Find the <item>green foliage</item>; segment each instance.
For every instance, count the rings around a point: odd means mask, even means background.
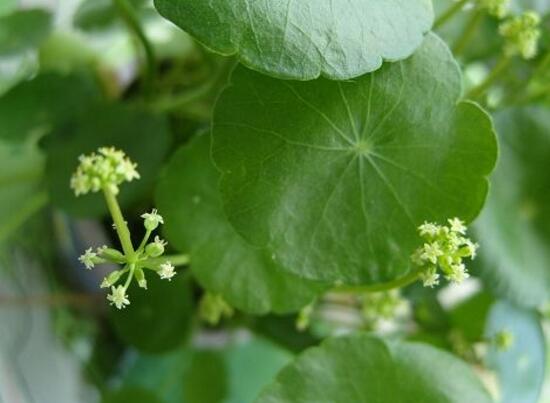
[[[46,37],[51,27],[51,16],[48,12],[38,9],[30,9],[26,10],[16,11],[10,14],[4,16],[0,16],[0,55],[12,54],[38,46]]]
[[[490,119],[478,106],[467,102],[457,103],[461,90],[460,73],[445,45],[435,36],[429,35],[420,49],[409,60],[385,66],[379,71],[344,84],[323,79],[305,83],[278,81],[238,67],[232,77],[232,85],[220,96],[214,117],[213,157],[222,174],[221,189],[226,211],[232,224],[250,243],[267,248],[281,265],[295,274],[312,279],[356,284],[388,281],[406,273],[410,266],[410,257],[420,241],[415,229],[425,220],[441,222],[452,216],[471,221],[481,209],[487,192],[487,176],[492,170],[496,157],[496,144]]]
[[[280,313],[295,311],[307,304],[325,287],[321,284],[305,280],[284,271],[269,251],[254,248],[245,242],[228,223],[222,209],[221,198],[216,186],[220,176],[210,161],[209,152],[210,145],[209,136],[202,135],[187,146],[176,152],[166,169],[158,187],[156,200],[161,213],[166,219],[166,237],[181,252],[189,252],[193,259],[192,269],[199,283],[211,292],[221,294],[229,304],[243,311],[260,314],[272,311]]]
[[[458,359],[448,354],[424,345],[405,342],[386,341],[361,333],[333,339],[328,339],[319,346],[307,350],[294,362],[284,368],[270,385],[259,396],[257,403],[279,403],[288,402],[319,403],[323,402],[346,403],[355,401],[378,402],[400,401],[425,402],[469,402],[488,403],[492,400],[470,368]]]
[[[103,0],[68,2],[39,11],[13,0],[0,1],[0,272],[9,273],[8,281],[0,281],[0,306],[8,315],[2,333],[15,364],[8,380],[14,391],[25,390],[27,400],[42,401],[35,375],[14,358],[42,357],[26,347],[35,337],[23,337],[36,311],[54,318],[52,327],[73,359],[83,363],[89,385],[73,389],[102,397],[103,403],[318,403],[471,402],[536,403],[548,400],[542,393],[547,358],[544,336],[550,292],[550,2],[543,0],[285,0]],[[21,260],[22,250],[34,258]]]
[[[134,286],[130,291],[132,298],[131,303],[123,311],[111,307],[110,314],[110,319],[118,335],[122,340],[144,352],[155,353],[171,350],[181,345],[188,338],[193,321],[193,304],[189,279],[180,274],[173,278],[171,282],[164,281],[155,276],[148,277],[147,290]]]
[[[161,14],[197,38],[209,48],[223,55],[237,54],[242,63],[262,72],[278,77],[305,80],[316,78],[321,74],[332,79],[349,79],[377,69],[381,66],[383,60],[396,61],[407,57],[422,43],[422,35],[429,30],[433,19],[432,2],[425,0],[394,0],[381,2],[373,0],[354,0],[349,3],[333,3],[314,0],[295,2],[289,1],[273,3],[241,0],[229,2],[222,0],[199,2],[191,0],[155,0],[155,5]]]
[[[76,170],[79,155],[88,154],[106,144],[124,150],[138,165],[138,169],[142,172],[141,179],[127,185],[120,196],[121,205],[129,205],[151,191],[158,172],[170,145],[171,137],[165,119],[137,106],[118,104],[93,104],[80,114],[75,116],[63,126],[59,126],[46,142],[47,162],[46,169],[51,200],[53,204],[74,215],[91,217],[105,214],[106,208],[99,194],[76,198],[69,186],[71,175]]]

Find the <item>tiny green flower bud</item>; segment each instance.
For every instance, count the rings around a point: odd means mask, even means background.
[[[304,331],[309,327],[314,307],[314,303],[311,303],[302,308],[299,313],[296,320],[296,326],[297,330],[302,332]]]
[[[212,325],[217,325],[222,317],[231,317],[234,312],[233,308],[225,301],[221,295],[213,294],[207,292],[203,296],[200,301],[199,306],[199,315],[201,319]]]
[[[134,272],[135,277],[138,282],[139,287],[146,289],[147,289],[147,283],[143,270],[140,268],[136,268]]]
[[[495,334],[492,340],[497,350],[503,352],[507,351],[513,346],[514,342],[514,334],[507,330],[501,330]]]
[[[494,16],[498,18],[504,18],[508,14],[510,6],[511,0],[478,0],[481,7],[486,9],[489,14]]]
[[[105,259],[105,260],[116,263],[125,263],[126,261],[125,255],[116,249],[104,247],[100,250],[97,251],[98,255]]]
[[[530,11],[525,11],[522,15],[511,18],[501,24],[499,28],[500,35],[505,38],[506,42],[504,50],[508,56],[520,55],[525,59],[531,59],[537,55],[538,42],[541,35],[540,24],[540,17],[536,12]]]
[[[108,275],[108,276],[103,279],[103,281],[100,286],[102,288],[107,288],[113,286],[119,280],[123,273],[123,271],[121,270],[117,270],[112,272]]]
[[[163,217],[157,213],[157,209],[153,209],[150,213],[145,213],[140,216],[144,219],[144,224],[145,228],[149,231],[152,231],[156,229],[159,225],[160,224],[164,224]]]
[[[168,244],[163,240],[162,240],[157,236],[155,236],[154,242],[150,243],[145,247],[145,251],[148,256],[153,257],[158,257],[162,255],[164,253],[165,247]]]

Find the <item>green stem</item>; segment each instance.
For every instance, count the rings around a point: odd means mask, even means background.
[[[35,195],[24,204],[13,214],[9,216],[9,218],[0,225],[0,243],[4,241],[7,237],[33,215],[45,206],[48,202],[49,198],[46,192],[42,192]]]
[[[144,263],[146,265],[148,264],[153,266],[159,265],[168,261],[175,266],[179,266],[188,265],[190,261],[189,255],[183,254],[177,255],[168,255],[156,258],[147,259]]]
[[[148,240],[152,232],[153,231],[147,230],[146,231],[145,235],[140,244],[138,248],[137,247],[137,251],[141,251],[144,247]]]
[[[116,197],[108,188],[104,188],[103,191],[105,198],[107,204],[115,225],[115,228],[122,246],[124,253],[129,260],[133,259],[135,253],[133,247],[129,230],[121,211]]]
[[[464,51],[471,40],[483,18],[484,14],[483,9],[478,8],[478,9],[473,10],[471,15],[461,36],[457,39],[452,48],[453,52],[456,56],[460,54]]]
[[[145,76],[145,80],[144,80],[146,92],[150,92],[156,75],[156,63],[154,50],[144,31],[141,26],[138,16],[130,3],[126,0],[113,0],[114,4],[129,30],[131,32],[135,35],[141,44],[145,55],[146,63],[144,70]]]
[[[434,30],[441,27],[465,6],[470,0],[459,0],[452,5],[437,18],[433,26]]]
[[[493,69],[490,74],[486,77],[484,81],[477,86],[473,88],[467,93],[466,98],[470,99],[475,100],[482,96],[499,77],[506,71],[509,66],[512,59],[507,56],[502,56]]]
[[[136,265],[134,264],[130,264],[129,267],[130,272],[129,273],[127,277],[126,281],[124,285],[124,289],[127,290],[133,278]]]
[[[341,286],[331,291],[341,293],[353,293],[372,292],[376,292],[385,291],[397,288],[401,288],[413,283],[419,279],[420,271],[414,270],[404,276],[388,282],[370,285],[350,286]]]

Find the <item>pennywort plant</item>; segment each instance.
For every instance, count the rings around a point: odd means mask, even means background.
[[[110,288],[111,292],[107,297],[108,301],[120,310],[131,303],[126,292],[134,277],[141,288],[147,289],[147,282],[144,270],[150,270],[155,272],[163,279],[170,281],[176,273],[174,264],[180,265],[188,263],[187,256],[178,256],[174,257],[164,256],[167,243],[156,235],[150,243],[150,238],[153,232],[164,222],[163,218],[156,209],[141,215],[145,233],[137,248],[132,243],[131,235],[117,200],[121,184],[140,178],[137,168],[137,164],[132,162],[122,150],[117,150],[113,147],[100,147],[96,153],[80,156],[78,166],[70,181],[70,185],[77,197],[92,192],[102,192],[113,221],[113,227],[117,234],[123,251],[103,246],[94,249],[88,248],[79,259],[87,269],[92,269],[95,265],[105,263],[113,263],[123,268],[113,271],[101,282],[101,288]]]

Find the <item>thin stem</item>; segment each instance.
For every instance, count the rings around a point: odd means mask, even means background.
[[[146,63],[144,70],[145,78],[145,86],[146,92],[150,92],[156,75],[156,63],[154,50],[144,31],[141,26],[138,16],[130,3],[126,0],[113,0],[115,6],[128,28],[130,32],[134,33],[142,46],[144,52]]]
[[[470,99],[475,100],[482,96],[499,77],[506,71],[509,66],[512,59],[508,56],[502,56],[497,63],[489,75],[485,79],[484,81],[477,86],[473,88],[467,93],[466,98]]]
[[[413,283],[419,279],[420,272],[415,270],[404,276],[388,282],[370,285],[350,286],[341,286],[331,291],[333,292],[344,293],[353,293],[372,292],[376,292],[385,291],[397,288],[401,288],[408,285]]]
[[[141,251],[144,247],[148,240],[152,232],[151,230],[146,230],[146,232],[143,239],[142,240],[138,248],[137,247],[137,251]]]
[[[143,262],[144,265],[149,265],[154,266],[159,265],[168,261],[175,266],[181,266],[188,265],[190,261],[189,255],[183,254],[177,255],[166,255],[161,257],[155,258],[150,258]]]
[[[108,188],[104,188],[103,191],[105,198],[107,204],[115,225],[115,228],[122,246],[124,253],[129,260],[133,259],[135,254],[131,240],[130,233],[128,227],[120,209],[118,202],[115,195]]]
[[[452,5],[437,18],[433,26],[434,30],[444,25],[448,21],[466,5],[470,0],[459,0]]]
[[[461,36],[457,39],[452,48],[453,52],[456,56],[460,54],[464,51],[471,40],[483,18],[484,12],[482,8],[478,8],[473,10],[471,15]]]
[[[134,264],[130,264],[129,267],[129,271],[130,271],[127,277],[126,281],[124,285],[124,290],[127,290],[134,276],[134,272],[136,268],[136,265]]]

